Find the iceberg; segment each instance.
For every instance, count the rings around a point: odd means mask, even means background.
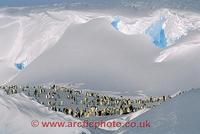
[[[160,20],[150,26],[145,32],[145,34],[149,35],[152,39],[154,44],[158,47],[161,48],[166,48],[167,46],[167,41],[164,28],[163,27],[164,21],[165,21],[164,17],[161,17]]]

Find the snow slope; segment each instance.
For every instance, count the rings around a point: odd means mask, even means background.
[[[156,57],[155,62],[159,63],[161,62],[165,62],[169,60],[173,60],[179,58],[187,57],[188,54],[192,54],[193,52],[195,53],[196,49],[197,51],[200,44],[200,35],[196,33],[193,34],[193,35],[188,38],[183,39],[182,41],[178,43],[174,46],[168,48],[161,51],[157,58]]]
[[[0,58],[0,63],[2,67],[0,74],[3,76],[0,80],[1,83],[7,83],[17,75],[33,61],[44,52],[49,49],[53,46],[56,45],[63,35],[64,32],[68,30],[69,26],[74,25],[86,23],[95,20],[99,18],[104,18],[105,23],[110,23],[110,27],[111,26],[118,31],[126,35],[139,35],[137,34],[147,35],[155,45],[160,48],[165,48],[177,44],[182,41],[182,39],[190,35],[193,31],[197,31],[197,35],[199,35],[200,21],[199,12],[181,11],[169,9],[161,9],[147,12],[148,14],[138,16],[113,16],[112,13],[105,13],[98,11],[97,13],[84,11],[84,12],[71,11],[60,8],[29,8],[1,8],[0,13],[0,43],[5,45],[0,46],[1,51]],[[160,57],[157,53],[158,58],[154,62],[161,62],[169,56],[164,56],[162,51]],[[175,54],[173,50],[169,52]],[[6,74],[2,72],[10,72]]]
[[[32,84],[52,82],[61,83],[67,82],[78,83],[85,83],[84,88],[121,92],[128,91],[130,95],[135,95],[136,92],[141,90],[144,94],[155,95],[172,94],[180,90],[188,89],[192,87],[199,87],[200,75],[199,69],[200,65],[197,61],[200,58],[199,53],[200,48],[196,47],[195,51],[176,59],[171,60],[167,62],[155,63],[154,61],[162,50],[153,46],[149,38],[143,35],[130,35],[128,36],[117,31],[113,28],[109,21],[107,21],[103,18],[99,18],[88,23],[71,26],[64,34],[59,42],[55,46],[44,53],[17,76],[11,83]]]
[[[21,9],[16,8],[14,12],[9,9],[3,9],[0,12],[0,36],[1,34],[0,42],[2,45],[0,46],[1,52],[0,57],[0,61],[8,70],[12,70],[12,75],[9,74],[0,79],[4,84],[11,77],[15,75],[22,70],[46,50],[52,47],[58,41],[69,25],[73,24],[84,23],[88,22],[89,20],[93,19],[93,15],[88,13],[87,15],[82,15],[81,13],[77,14],[76,12],[65,11],[65,12],[60,11],[56,12],[51,10],[42,12],[37,12],[37,10],[22,9],[26,13],[21,13]]]
[[[138,117],[133,121],[137,121],[148,120],[152,123],[150,128],[142,128],[122,129],[120,130],[116,133],[125,134],[130,134],[134,133],[141,134],[147,134],[145,133],[152,134],[189,134],[187,133],[199,134],[200,131],[199,124],[200,117],[198,116],[200,112],[200,106],[198,103],[200,100],[200,91],[199,89],[195,89],[173,99],[149,111]]]
[[[36,128],[31,126],[31,122],[34,120],[43,121],[66,121],[64,122],[73,121],[79,121],[71,116],[67,116],[62,113],[58,113],[50,111],[48,109],[34,101],[29,98],[23,94],[18,94],[9,96],[4,94],[1,90],[0,92],[0,108],[1,106],[0,113],[0,133],[3,134],[34,134],[38,133],[43,134],[41,133],[56,134],[80,134],[83,132],[89,134],[91,133],[85,128],[74,128],[76,127],[70,128],[61,128],[63,127],[57,128],[44,128],[40,126]]]

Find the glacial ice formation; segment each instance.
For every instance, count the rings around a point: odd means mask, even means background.
[[[164,48],[167,47],[167,41],[164,28],[163,27],[165,19],[162,17],[161,16],[160,20],[151,25],[145,32],[145,33],[151,37],[153,41],[153,42],[156,46],[160,48]]]
[[[120,18],[119,17],[115,17],[111,24],[112,24],[113,27],[117,30],[119,30]]]

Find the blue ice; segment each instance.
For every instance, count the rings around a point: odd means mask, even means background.
[[[119,29],[120,18],[119,17],[115,17],[111,24],[112,24],[112,25],[116,30],[120,30]]]
[[[23,70],[25,67],[24,63],[16,63],[15,65],[18,70]]]
[[[165,20],[162,16],[160,19],[160,20],[151,25],[147,30],[146,28],[145,34],[149,35],[152,39],[154,44],[158,47],[160,48],[164,48],[167,47],[167,40],[165,34],[165,30],[163,28],[163,24]]]

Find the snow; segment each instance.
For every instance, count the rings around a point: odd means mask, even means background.
[[[54,112],[50,111],[45,107],[32,100],[23,94],[18,94],[10,96],[6,95],[1,89],[0,92],[0,108],[1,106],[0,113],[0,133],[3,134],[28,134],[26,133],[33,134],[39,133],[58,134],[72,134],[70,133],[76,134],[80,134],[83,132],[89,134],[91,133],[85,128],[78,128],[74,127],[70,128],[42,128],[42,126],[40,126],[36,128],[31,126],[31,121],[35,120],[42,121],[66,121],[64,122],[73,121],[81,121],[69,116],[67,116],[62,113]]]
[[[56,133],[60,134],[67,133],[82,134],[83,132],[89,134],[94,132],[98,129],[99,133],[103,133],[106,131],[114,132],[118,131],[121,127],[105,127],[95,128],[91,127],[85,128],[79,128],[75,127],[71,128],[70,127],[66,128],[67,127],[61,128],[63,127],[51,128],[52,127],[46,128],[41,127],[43,126],[33,127],[31,126],[31,122],[34,120],[43,121],[52,121],[50,122],[56,121],[56,122],[60,121],[71,122],[88,120],[91,121],[101,121],[105,117],[99,118],[91,117],[88,119],[76,119],[68,115],[64,115],[63,113],[50,111],[49,112],[48,108],[38,103],[31,98],[27,97],[25,94],[21,93],[11,95],[7,95],[3,90],[0,90],[0,107],[1,105],[0,116],[1,119],[0,124],[0,133],[7,134],[23,134],[28,133],[32,134],[37,133],[48,133],[52,134]],[[125,122],[130,121],[134,119],[140,115],[145,113],[146,112],[151,109],[143,109],[131,114],[119,116],[116,116],[112,119],[108,120],[109,118],[108,116],[107,120],[103,120],[105,121],[112,122],[112,121],[121,122]]]
[[[199,134],[200,129],[199,126],[198,121],[199,123],[200,118],[198,115],[200,111],[200,106],[196,103],[200,101],[200,90],[198,89],[194,89],[181,95],[171,100],[166,102],[159,106],[145,113],[141,116],[138,117],[133,121],[137,121],[148,120],[152,123],[150,128],[143,128],[123,129],[119,130],[119,132],[123,132],[120,134],[130,134],[134,133],[143,134],[149,133],[150,134],[179,134],[187,134],[192,132],[194,134]]]
[[[112,92],[116,92],[122,95],[134,96],[139,93],[144,96],[149,95],[167,95],[177,93],[187,89],[195,88],[199,88],[200,74],[199,52],[200,50],[200,14],[199,1],[180,1],[176,0],[147,2],[146,0],[135,1],[112,2],[115,4],[108,3],[107,7],[117,7],[118,11],[89,10],[92,6],[102,7],[100,2],[95,1],[90,4],[82,3],[73,4],[63,7],[22,7],[24,8],[10,7],[0,8],[0,84],[14,83],[21,84],[38,84],[50,82],[63,83],[84,83],[83,88],[94,90]],[[56,113],[51,111],[22,94],[9,96],[0,91],[0,133],[7,134],[47,133],[52,134],[56,133],[60,134],[65,133],[79,133],[83,132],[88,133],[137,133],[142,134],[146,133],[159,134],[187,134],[193,132],[193,134],[198,134],[200,130],[198,125],[200,109],[196,102],[199,102],[200,95],[199,90],[192,90],[165,103],[160,106],[148,111],[140,111],[137,113],[113,119],[108,119],[107,121],[117,120],[118,121],[143,120],[147,119],[151,121],[152,127],[147,129],[103,128],[92,129],[78,128],[54,128],[48,129],[38,128],[36,129],[30,126],[30,122],[35,119],[70,121],[78,120],[60,113]],[[81,5],[88,7],[83,11],[71,11],[66,9],[73,7],[78,7]],[[122,11],[120,9],[127,9],[130,14],[117,14]]]
[[[7,95],[0,89],[0,104],[1,108],[0,113],[0,133],[5,134],[24,134],[28,133],[32,134],[39,133],[47,133],[52,134],[56,133],[60,134],[67,133],[72,133],[76,134],[87,133],[87,134],[94,133],[98,134],[103,133],[118,133],[122,134],[137,133],[141,134],[150,133],[159,134],[161,133],[166,134],[171,133],[180,134],[186,134],[192,131],[194,134],[198,134],[200,130],[198,126],[199,116],[195,116],[200,112],[200,108],[198,104],[194,104],[194,102],[199,102],[200,96],[200,89],[194,89],[183,92],[184,93],[171,99],[152,109],[147,109],[141,110],[135,113],[113,118],[106,121],[110,122],[115,121],[120,122],[124,122],[131,121],[138,122],[146,120],[150,121],[150,128],[145,128],[117,127],[87,128],[61,128],[63,127],[55,128],[43,128],[40,126],[36,128],[31,126],[31,120],[46,121],[66,121],[64,122],[73,121],[82,121],[69,116],[62,113],[49,111],[47,108],[39,104],[30,98],[26,96],[22,93],[13,95]],[[101,121],[103,118],[95,118],[93,119],[88,119],[91,121]]]
[[[148,16],[130,17],[128,18],[123,16],[119,16],[120,18],[120,22],[118,26],[118,30],[123,33],[128,35],[145,34],[149,35],[152,39],[154,43],[158,46],[162,48],[164,47],[168,47],[176,44],[185,37],[189,36],[189,32],[190,33],[199,29],[200,27],[199,21],[200,19],[198,14],[193,12],[178,11],[174,10],[164,9],[160,9],[160,10],[149,12]]]
[[[124,93],[128,92],[130,96],[133,95],[142,90],[143,94],[156,96],[154,95],[172,94],[178,91],[179,89],[184,90],[192,87],[196,88],[199,86],[200,74],[199,69],[200,63],[195,61],[200,58],[198,50],[192,51],[172,60],[170,60],[166,63],[162,62],[158,63],[155,60],[163,50],[155,47],[149,38],[144,35],[130,35],[128,36],[114,29],[108,20],[104,18],[99,18],[87,23],[70,26],[68,29],[54,47],[45,52],[37,59],[15,77],[10,83],[29,84],[36,84],[52,82],[59,83],[66,83],[70,82],[75,83],[85,83],[82,88],[98,90],[103,90],[120,92]]]
[[[126,35],[131,35],[146,34],[147,29],[151,29],[150,36],[157,45],[162,48],[171,46],[176,44],[180,41],[185,37],[189,36],[190,32],[200,29],[199,17],[198,13],[192,12],[180,11],[169,9],[162,9],[151,11],[146,15],[133,16],[126,16],[114,15],[106,13],[96,12],[85,12],[71,11],[60,8],[43,8],[45,9],[37,8],[15,8],[2,8],[0,12],[0,34],[2,38],[0,39],[0,43],[5,45],[0,46],[1,50],[0,59],[4,64],[3,66],[12,72],[3,77],[3,79],[0,78],[0,83],[4,83],[18,75],[19,70],[25,68],[41,55],[41,54],[55,46],[62,37],[65,32],[70,26],[82,24],[90,22],[100,18],[104,18],[105,23],[109,23],[118,31]],[[162,17],[166,19],[162,24],[162,29],[158,20]],[[25,60],[27,62],[23,67],[22,64]]]
[[[189,55],[187,54],[193,55],[193,53],[199,49],[200,40],[198,39],[200,39],[200,35],[198,34],[194,34],[191,36],[193,37],[187,38],[184,40],[180,42],[176,45],[162,51],[160,53],[155,60],[155,62],[159,63],[164,62],[169,60],[173,60],[173,59],[177,58],[181,59],[179,58],[185,57],[185,55]]]
[[[149,110],[151,109],[145,108],[147,109],[143,109],[138,111],[134,113],[129,114],[121,117],[109,120],[105,121],[108,122],[114,122],[112,121],[119,122],[124,122],[122,123],[128,122],[143,114]],[[122,127],[98,127],[101,129],[109,131],[116,131],[120,129]]]
[[[25,13],[18,15],[9,12],[9,8],[0,12],[1,17],[0,18],[0,34],[1,36],[0,43],[4,45],[0,45],[1,50],[0,59],[8,69],[13,69],[11,74],[7,74],[7,76],[3,78],[4,80],[0,79],[1,83],[9,79],[17,74],[19,70],[23,70],[25,68],[40,55],[45,51],[54,46],[58,40],[62,37],[62,35],[65,31],[69,25],[74,24],[85,23],[92,19],[100,16],[92,14],[94,13],[90,13],[83,15],[82,13],[78,13],[70,11],[58,11],[50,10],[43,12],[37,12],[37,10],[30,10],[24,9]],[[16,13],[22,10],[16,8]]]

